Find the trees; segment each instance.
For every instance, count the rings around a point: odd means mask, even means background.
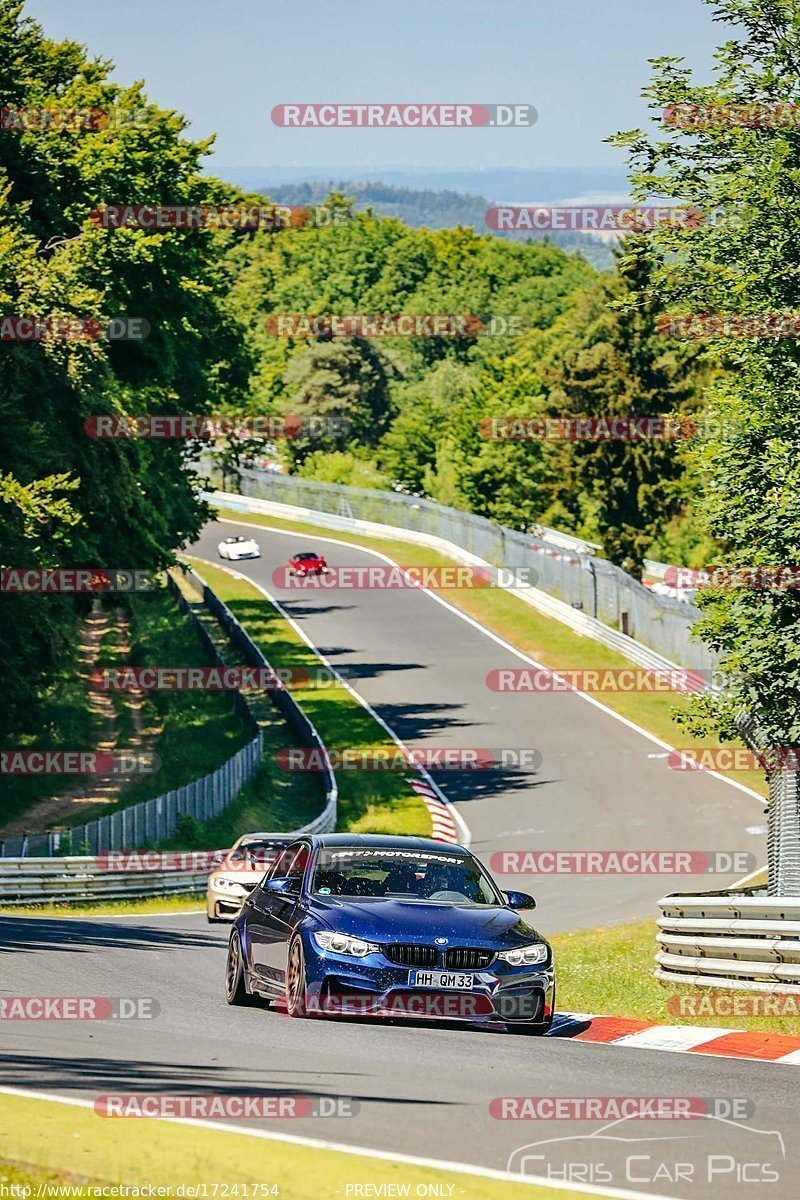
[[[672,414],[691,404],[697,390],[696,345],[676,343],[659,332],[657,322],[663,308],[653,283],[653,268],[644,234],[629,238],[617,254],[618,273],[602,277],[593,288],[587,290],[562,324],[567,341],[561,341],[549,373],[548,411],[557,416],[653,418]],[[685,468],[675,440],[598,440],[575,442],[566,458],[567,470],[561,495],[568,505],[570,496],[583,496],[592,509],[598,535],[608,557],[640,579],[644,557],[654,539],[685,504],[682,484]]]
[[[74,566],[160,568],[172,560],[174,548],[197,533],[205,514],[193,487],[186,442],[127,439],[99,441],[87,436],[83,422],[92,414],[204,413],[241,392],[249,371],[241,331],[226,298],[223,251],[233,235],[205,230],[103,229],[89,218],[92,210],[108,202],[181,204],[221,201],[234,195],[224,184],[198,175],[199,162],[209,145],[183,138],[183,118],[149,103],[139,87],[125,89],[108,80],[109,64],[89,59],[77,43],[50,41],[14,0],[0,0],[0,105],[14,107],[140,110],[147,120],[98,129],[14,128],[0,130],[0,311],[4,316],[79,317],[104,325],[115,316],[145,317],[152,332],[142,341],[115,342],[101,339],[0,342],[0,419],[2,423],[0,518],[0,560],[7,567]],[[3,596],[4,733],[16,728],[27,706],[48,686],[63,642],[58,627],[72,612],[72,602],[51,595]]]
[[[290,449],[296,461],[302,462],[312,449],[341,451],[352,442],[374,448],[387,426],[390,414],[388,383],[391,367],[380,351],[365,339],[347,339],[339,341],[317,341],[302,350],[292,359],[286,372],[287,406],[291,414],[309,425],[309,432],[292,440]]]
[[[701,209],[706,219],[695,230],[661,228],[651,241],[658,258],[656,285],[664,303],[681,312],[755,314],[795,311],[800,307],[800,193],[797,188],[800,132],[788,101],[796,101],[800,87],[800,9],[784,0],[728,0],[714,4],[716,16],[735,25],[736,36],[718,51],[715,78],[706,86],[698,86],[681,60],[659,59],[647,95],[657,112],[672,104],[680,118],[664,125],[660,139],[635,129],[616,138],[629,152],[638,194],[674,195]],[[775,568],[800,562],[800,353],[795,339],[762,337],[726,342],[715,352],[734,368],[710,388],[710,410],[695,454],[707,481],[700,503],[705,526],[724,548],[724,562],[735,566]],[[719,588],[699,596],[703,614],[695,632],[719,652],[731,683],[723,701],[708,696],[697,702],[691,721],[694,728],[734,737],[737,712],[756,710],[769,745],[796,746],[800,737],[800,592],[796,589]],[[749,106],[751,117],[743,119],[741,106]]]

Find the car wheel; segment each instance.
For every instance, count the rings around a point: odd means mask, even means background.
[[[301,1018],[307,1016],[306,997],[306,975],[303,950],[300,937],[295,936],[289,948],[286,977],[286,1001],[288,1016],[296,1018]]]
[[[234,1006],[252,1006],[258,1003],[257,999],[249,994],[246,989],[244,974],[244,965],[240,939],[237,932],[233,932],[230,939],[226,966],[225,987],[225,993],[227,1004]]]

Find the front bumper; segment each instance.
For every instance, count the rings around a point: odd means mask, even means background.
[[[553,1016],[555,997],[555,974],[553,964],[530,967],[514,967],[498,962],[487,969],[464,972],[474,977],[473,990],[431,989],[409,985],[411,968],[394,965],[379,952],[360,959],[321,951],[314,947],[306,949],[307,1008],[331,1015],[367,1015],[399,1018],[462,1021],[476,1023],[547,1024]]]
[[[229,890],[216,888],[212,882],[207,889],[207,914],[210,919],[221,921],[228,920],[233,921],[240,911],[252,888],[243,884],[243,893],[234,893]]]

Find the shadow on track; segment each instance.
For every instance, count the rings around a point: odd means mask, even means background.
[[[0,952],[13,953],[47,950],[74,952],[84,952],[99,948],[147,950],[224,947],[225,939],[216,931],[196,931],[171,929],[160,925],[144,925],[140,926],[114,923],[113,918],[84,920],[80,918],[16,917],[0,917]],[[148,918],[143,914],[142,922]]]
[[[303,1086],[293,1076],[319,1073],[282,1069],[277,1078],[264,1085],[264,1067],[227,1067],[204,1063],[195,1065],[155,1061],[142,1061],[94,1057],[64,1057],[35,1054],[4,1054],[2,1082],[7,1086],[22,1086],[33,1090],[40,1088],[50,1091],[61,1089],[164,1094],[278,1097],[288,1095],[316,1098],[323,1096],[365,1103],[458,1107],[458,1102],[399,1097]],[[337,1075],[357,1077],[366,1073],[350,1072],[330,1072]],[[258,1075],[258,1082],[248,1083],[246,1077]]]

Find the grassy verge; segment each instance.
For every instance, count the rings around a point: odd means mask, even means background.
[[[712,1026],[798,1035],[800,1031],[800,1017],[683,1017],[668,1008],[670,998],[681,995],[709,995],[704,989],[663,987],[654,977],[656,945],[654,921],[646,921],[558,936],[552,939],[558,976],[558,1007],[565,1010],[639,1019],[663,1023],[705,1027]]]
[[[49,903],[44,905],[19,905],[0,908],[0,916],[32,916],[41,917],[142,915],[205,911],[205,892],[192,896],[157,896],[136,900],[107,901],[95,904],[80,902]]]
[[[248,741],[251,735],[235,711],[230,698],[225,692],[201,690],[153,691],[145,693],[144,710],[147,724],[160,730],[152,748],[161,760],[160,769],[151,775],[138,776],[125,790],[120,806],[133,804],[184,785],[214,770]],[[130,596],[131,657],[134,667],[208,666],[209,659],[200,639],[167,590],[161,589]]]
[[[430,836],[431,825],[427,811],[409,785],[409,772],[338,771],[339,801],[338,828],[359,833],[380,832],[389,834]],[[274,668],[305,671],[310,684],[317,683],[320,661],[275,608],[251,583],[235,578],[225,571],[198,561],[196,565],[218,596],[230,609],[263,651]],[[394,744],[370,714],[341,685],[325,685],[292,687],[292,693],[317,729],[325,745],[331,748],[393,748]],[[293,788],[300,786],[301,773],[282,772],[292,783]]]
[[[541,615],[508,590],[488,588],[462,589],[434,589],[445,599],[544,665],[555,670],[631,668],[629,660],[591,640],[577,634],[556,620]],[[596,697],[606,706],[670,744],[685,749],[708,749],[704,741],[684,733],[674,722],[672,712],[688,703],[688,698],[680,693],[609,692]],[[443,566],[452,564],[453,560],[432,549],[398,541],[346,533],[268,516],[220,508],[219,515],[241,523],[269,526],[297,532],[311,537],[323,535],[378,551],[404,566]],[[765,779],[761,772],[719,772],[765,796],[769,795]]]
[[[235,800],[209,822],[184,821],[176,835],[161,843],[162,848],[173,849],[216,848],[228,846],[243,832],[260,830],[289,831],[303,826],[319,814],[324,802],[321,777],[308,774],[291,776],[278,768],[277,757],[280,751],[293,745],[292,735],[282,716],[271,702],[266,692],[249,691],[246,697],[263,733],[263,760],[260,772],[240,793]],[[200,595],[180,573],[176,572],[176,579],[183,594],[227,665],[240,666],[245,664],[244,656],[229,640],[222,627],[203,604]]]
[[[219,1195],[279,1196],[279,1200],[329,1200],[346,1195],[347,1184],[373,1184],[359,1191],[361,1195],[415,1194],[452,1195],[464,1200],[540,1200],[560,1194],[559,1190],[360,1156],[227,1132],[223,1128],[195,1128],[155,1119],[102,1118],[89,1109],[39,1099],[0,1095],[0,1183],[6,1175],[10,1182],[34,1184],[49,1181],[138,1186],[151,1184],[169,1188],[196,1186],[203,1183],[219,1185]],[[332,1124],[347,1125],[347,1121],[319,1121],[318,1138],[347,1138],[346,1130],[329,1128]],[[240,1189],[243,1183],[263,1185],[245,1193]],[[578,1200],[585,1194],[573,1190],[568,1195]]]

